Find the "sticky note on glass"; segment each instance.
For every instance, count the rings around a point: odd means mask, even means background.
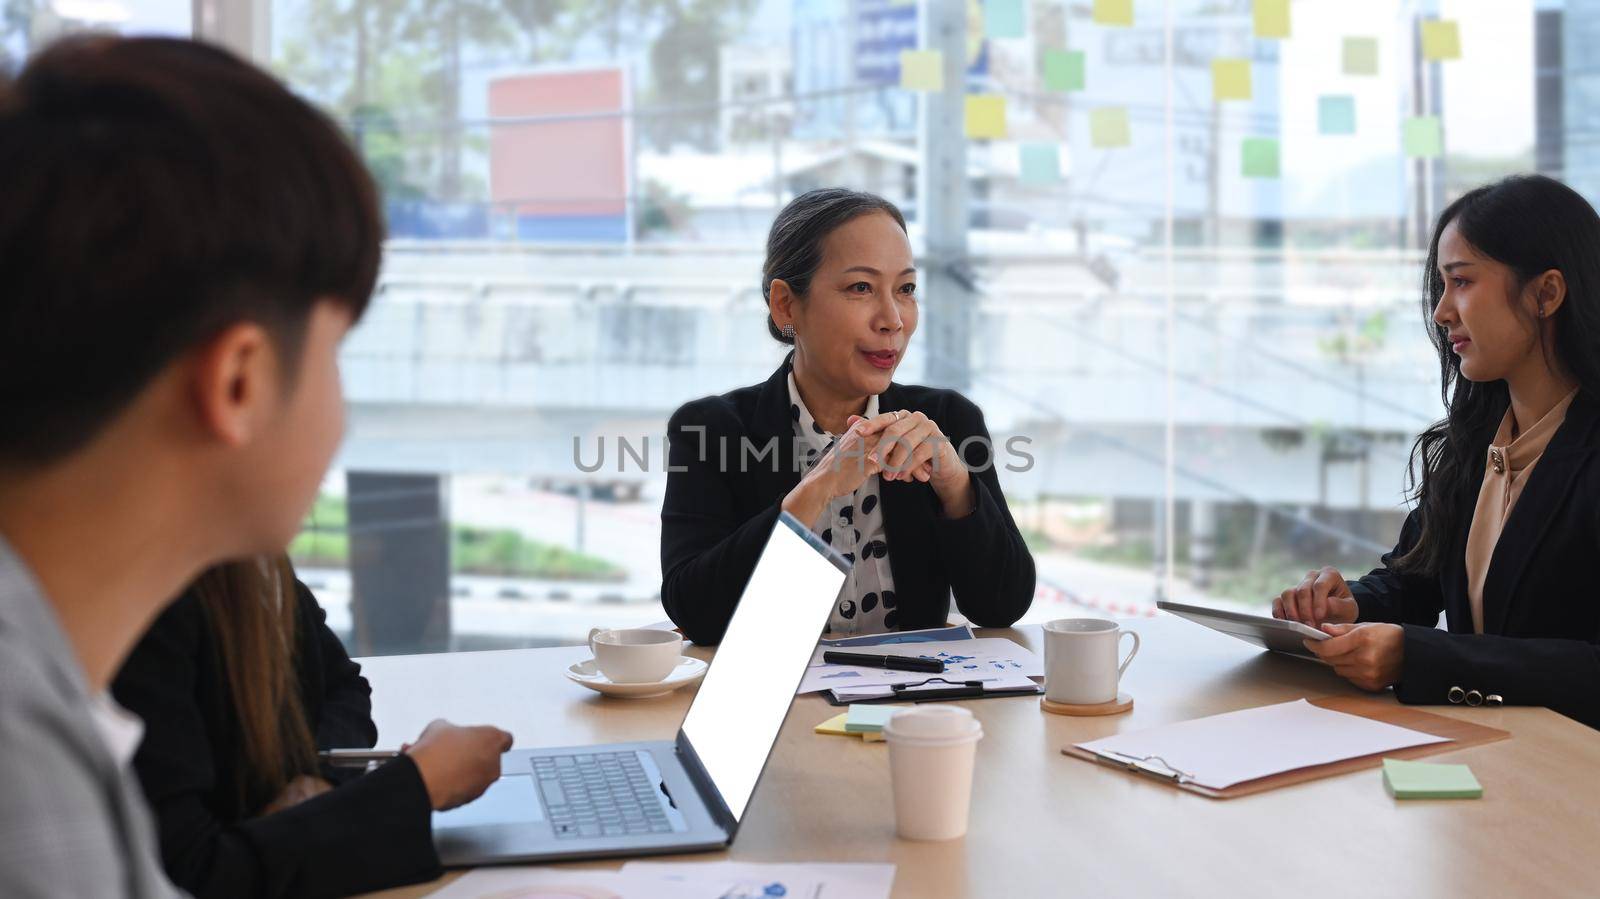
[[[997,95],[973,95],[967,97],[965,103],[965,133],[969,139],[998,139],[1006,137],[1006,110],[1004,97]]]
[[[900,87],[907,90],[933,92],[943,91],[943,60],[941,51],[929,51],[907,50],[900,53]]]
[[[1424,58],[1429,61],[1455,60],[1461,58],[1461,50],[1458,23],[1452,20],[1423,20],[1421,24],[1422,47]]]
[[[1257,38],[1278,39],[1289,38],[1291,30],[1289,0],[1254,0],[1253,9],[1254,33]]]
[[[1132,27],[1134,19],[1133,0],[1094,0],[1092,14],[1093,22],[1100,25],[1122,27]]]
[[[1343,72],[1348,75],[1376,75],[1378,70],[1378,42],[1376,38],[1368,37],[1346,37],[1343,41]]]
[[[1123,107],[1109,107],[1090,110],[1090,124],[1091,146],[1104,149],[1126,147],[1131,144],[1131,139],[1127,109]]]
[[[1355,133],[1355,104],[1353,95],[1330,95],[1319,97],[1318,114],[1319,132],[1328,135],[1346,135]]]
[[[1278,178],[1280,174],[1280,164],[1279,141],[1271,138],[1245,138],[1242,144],[1242,173],[1245,178]]]
[[[1053,91],[1076,91],[1083,90],[1085,86],[1085,54],[1081,51],[1053,49],[1046,51],[1043,58],[1044,80],[1046,88]]]
[[[983,0],[985,35],[991,38],[1022,38],[1025,33],[1023,0]]]
[[[1440,119],[1436,116],[1408,117],[1403,123],[1402,131],[1404,152],[1408,157],[1421,158],[1434,158],[1442,155],[1443,145]]]
[[[1060,155],[1058,145],[1050,143],[1041,144],[1024,144],[1019,147],[1020,181],[1023,185],[1039,186],[1057,183],[1060,179]]]
[[[1251,98],[1252,92],[1251,74],[1249,60],[1245,59],[1225,58],[1212,60],[1213,91],[1214,99],[1218,101],[1237,100],[1247,100]]]
[[[1482,788],[1467,765],[1424,763],[1385,758],[1383,762],[1383,779],[1386,790],[1396,799],[1473,799],[1482,797]]]

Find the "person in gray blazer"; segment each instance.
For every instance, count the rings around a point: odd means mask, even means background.
[[[184,40],[96,36],[57,43],[29,62],[13,84],[0,83],[0,450],[0,883],[2,897],[165,897],[177,893],[162,873],[151,818],[129,766],[142,726],[106,692],[116,670],[152,619],[205,567],[230,558],[283,551],[312,501],[343,429],[336,349],[373,294],[379,263],[383,224],[373,183],[335,124],[260,71],[219,48]],[[509,736],[484,731],[465,750],[497,765]]]

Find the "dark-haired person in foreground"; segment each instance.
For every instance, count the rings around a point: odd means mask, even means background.
[[[1447,417],[1419,436],[1415,454],[1422,469],[1416,505],[1382,567],[1349,583],[1333,567],[1314,572],[1274,601],[1274,615],[1320,626],[1334,637],[1308,646],[1356,685],[1376,691],[1393,685],[1401,702],[1541,705],[1600,728],[1600,611],[1588,573],[1600,546],[1600,220],[1580,194],[1545,176],[1519,176],[1472,190],[1443,210],[1433,236],[1425,276],[1432,337],[1440,353]],[[1442,609],[1449,631],[1435,629]]]
[[[300,526],[342,432],[343,418],[337,363],[339,342],[368,304],[378,271],[382,231],[374,185],[334,125],[263,73],[216,48],[189,41],[92,37],[59,42],[29,62],[13,84],[0,83],[0,434],[0,817],[0,897],[174,896],[161,867],[154,828],[130,765],[143,728],[107,692],[115,671],[152,620],[203,568],[225,559],[281,551]],[[429,779],[422,737],[405,760]]]
[[[297,579],[286,556],[227,562],[209,569],[164,612],[134,649],[112,687],[117,700],[145,721],[145,737],[133,763],[156,817],[165,868],[176,884],[199,899],[342,896],[436,878],[442,871],[432,840],[432,812],[478,794],[499,775],[500,731],[434,723],[419,742],[417,764],[392,763],[360,776],[318,768],[317,750],[372,747],[379,737],[371,716],[370,687],[325,622],[325,614],[308,588]],[[432,769],[433,778],[423,781],[421,766]]]
[[[892,382],[918,322],[915,267],[903,217],[892,204],[874,195],[828,188],[798,196],[780,212],[770,231],[761,287],[769,305],[768,330],[794,349],[765,383],[687,403],[668,422],[670,469],[662,512],[662,605],[688,638],[701,645],[719,642],[780,510],[792,513],[854,564],[828,622],[831,631],[864,634],[944,625],[952,593],[962,614],[980,626],[1008,626],[1028,610],[1036,584],[1033,560],[1009,511],[995,470],[998,463],[980,409],[957,392]]]

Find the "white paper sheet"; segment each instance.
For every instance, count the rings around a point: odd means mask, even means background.
[[[1118,735],[1075,745],[1090,752],[1112,752],[1127,760],[1148,759],[1153,766],[1183,772],[1191,782],[1216,789],[1283,772],[1408,747],[1448,741],[1444,738],[1312,705],[1302,700],[1227,713]]]
[[[986,637],[966,640],[898,645],[885,649],[884,653],[944,660],[947,678],[964,680],[1006,676],[1043,677],[1043,662],[1029,650],[1006,638]],[[797,693],[801,694],[842,687],[858,687],[918,682],[934,675],[923,672],[891,671],[876,667],[828,664],[823,661],[823,655],[830,647],[818,646]]]
[[[767,899],[780,895],[790,899],[831,899],[835,894],[825,893],[818,877],[801,870],[802,866],[752,866],[794,869],[769,872],[763,877],[744,875],[734,871],[672,872],[664,871],[592,871],[539,867],[489,867],[475,869],[431,895],[429,899]],[[889,896],[886,890],[874,899]]]
[[[633,861],[622,868],[624,874],[690,878],[708,882],[731,881],[743,884],[797,883],[803,881],[814,881],[821,885],[816,899],[889,899],[896,869],[893,864],[826,863],[780,864],[724,862],[675,862]]]

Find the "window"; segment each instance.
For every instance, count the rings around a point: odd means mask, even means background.
[[[1453,195],[1499,175],[1542,167],[1595,196],[1584,30],[1600,2],[1294,2],[1289,38],[1257,37],[1249,0],[1138,2],[1129,28],[1094,22],[1090,5],[1027,0],[1020,36],[985,34],[981,3],[972,2],[962,91],[1004,99],[1003,136],[965,142],[966,254],[919,262],[940,277],[899,380],[959,385],[982,406],[998,442],[1024,437],[1027,457],[1000,475],[1039,564],[1039,592],[1029,621],[1084,613],[1145,614],[1159,595],[1255,609],[1323,563],[1363,573],[1397,536],[1410,439],[1439,414],[1436,361],[1422,329],[1418,286],[1430,222]],[[348,127],[384,188],[392,234],[377,303],[345,349],[351,435],[294,555],[358,654],[580,642],[590,626],[660,620],[658,550],[664,420],[680,402],[762,380],[783,356],[766,335],[758,277],[765,232],[777,207],[806,186],[840,184],[878,191],[905,205],[919,252],[927,243],[918,176],[945,147],[918,139],[931,95],[901,88],[900,52],[921,47],[916,18],[931,6],[876,0],[731,0],[683,5],[442,0],[273,0],[271,65]],[[934,344],[933,315],[971,313],[960,344]],[[1434,46],[1424,23],[1455,22],[1460,56]]]

